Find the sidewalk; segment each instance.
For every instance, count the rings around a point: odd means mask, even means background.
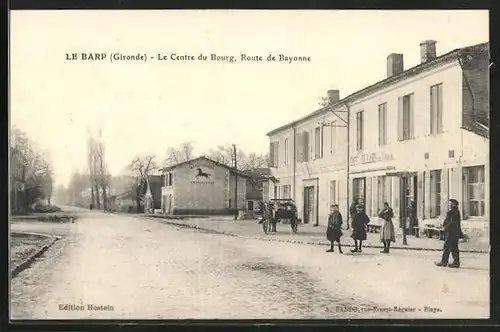
[[[203,218],[173,219],[166,217],[143,215],[143,216],[157,219],[162,222],[179,226],[201,229],[218,233],[246,238],[251,238],[270,241],[287,242],[328,246],[329,242],[326,239],[326,226],[316,226],[300,224],[297,233],[292,235],[290,225],[284,225],[280,223],[277,226],[278,233],[274,233],[264,234],[261,225],[257,223],[257,220],[232,220],[232,218],[218,217]],[[402,234],[396,234],[396,243],[392,244],[391,249],[416,250],[441,251],[443,247],[443,241],[436,239],[431,239],[424,237],[417,238],[411,235],[407,235],[407,246],[402,246]],[[472,239],[468,242],[460,243],[460,251],[465,252],[489,253],[489,239],[485,239],[481,241]],[[383,248],[378,233],[367,233],[367,241],[363,241],[363,247]],[[352,246],[354,241],[350,238],[351,230],[343,230],[344,235],[341,240],[343,246]]]

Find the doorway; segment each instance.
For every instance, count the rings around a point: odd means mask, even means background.
[[[309,223],[313,220],[314,216],[314,186],[308,186],[304,188],[304,224],[308,224]]]
[[[251,200],[250,199],[247,203],[247,210],[249,211],[253,211],[254,209],[254,202]]]
[[[365,204],[366,200],[366,193],[365,189],[366,185],[366,179],[367,178],[364,177],[360,178],[354,178],[353,181],[353,200],[357,200],[357,202],[361,204]]]
[[[418,222],[416,216],[416,205],[418,201],[417,176],[411,176],[409,177],[404,177],[400,178],[401,189],[400,192],[400,197],[399,216],[400,214],[399,227],[402,228],[403,226],[403,222],[406,221],[406,229],[409,234],[413,234],[414,229],[413,228]]]

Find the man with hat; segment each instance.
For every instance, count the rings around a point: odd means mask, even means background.
[[[356,207],[356,214],[355,214],[351,225],[353,230],[351,236],[354,240],[355,248],[350,251],[354,253],[357,252],[362,253],[362,242],[367,239],[367,233],[366,229],[367,225],[370,221],[370,220],[366,213],[365,214],[364,205],[358,204]],[[357,245],[359,240],[359,246]]]
[[[447,266],[451,268],[460,268],[459,250],[458,245],[460,238],[463,238],[463,234],[461,228],[461,218],[460,213],[458,208],[459,202],[455,199],[450,199],[449,202],[450,208],[443,223],[445,237],[445,241],[443,247],[443,253],[441,261],[434,263],[438,266],[443,267]],[[451,252],[453,258],[453,262],[448,265],[448,263],[450,252]]]

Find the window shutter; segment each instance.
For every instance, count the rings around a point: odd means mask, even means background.
[[[449,174],[449,169],[443,169],[441,173],[441,216],[445,216],[447,212],[448,208],[449,192],[448,194]]]
[[[280,146],[279,142],[275,142],[275,150],[274,154],[276,159],[276,162],[275,163],[277,168],[280,164],[280,153],[279,144]]]
[[[398,121],[397,125],[398,133],[398,139],[399,141],[403,140],[403,97],[399,97],[398,100]]]
[[[400,213],[399,208],[400,210],[400,182],[400,178],[394,177],[388,177],[390,180],[391,186],[393,191],[393,195],[392,197],[393,203],[392,205],[395,216],[395,220],[399,220]],[[400,225],[400,222],[398,221],[398,225]]]
[[[302,162],[307,162],[309,159],[309,132],[305,131],[303,133],[303,153]]]
[[[438,87],[438,100],[437,109],[437,133],[441,133],[443,129],[443,86],[441,83]]]
[[[434,212],[435,214],[436,196],[436,178],[435,172],[431,171],[430,174],[429,185],[430,183],[430,198],[429,211],[429,215],[430,219],[435,217]]]
[[[320,152],[320,158],[323,158],[324,152],[324,128],[325,127],[321,126],[320,133],[320,147],[321,145]]]
[[[276,166],[274,164],[274,143],[272,142],[270,143],[269,154],[270,166],[272,167]]]
[[[409,136],[410,138],[414,138],[414,95],[412,94],[410,95],[409,96]]]
[[[431,180],[431,176],[429,171],[425,171],[423,179],[424,181],[423,189],[424,189],[424,209],[423,219],[425,219],[430,218],[431,210],[431,184],[432,184]]]
[[[365,206],[366,210],[365,210],[369,216],[373,215],[372,210],[372,177],[367,177],[366,180],[365,196],[366,198]]]
[[[469,175],[469,169],[467,168],[462,168],[462,174],[463,192],[462,213],[462,217],[463,219],[467,219],[469,217],[470,213],[469,206],[469,202],[470,198],[468,193]]]
[[[432,86],[430,89],[430,134],[434,134],[436,130],[435,129],[436,123],[437,125],[436,116],[436,109],[437,105],[436,100],[436,86]]]
[[[379,197],[380,177],[376,176],[374,176],[372,182],[373,188],[372,193],[374,194],[370,195],[373,197],[373,216],[377,216],[378,215],[378,211],[380,208]]]
[[[417,201],[415,202],[417,210],[417,217],[418,221],[423,219],[424,210],[424,192],[423,183],[424,173],[422,172],[418,172],[417,177]]]

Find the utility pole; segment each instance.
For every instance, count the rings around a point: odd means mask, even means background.
[[[237,149],[235,144],[233,144],[233,150],[234,162],[235,182],[235,196],[234,194],[235,200],[235,215],[234,220],[237,220],[238,214],[238,191],[237,193],[238,188],[238,184],[237,167]]]

